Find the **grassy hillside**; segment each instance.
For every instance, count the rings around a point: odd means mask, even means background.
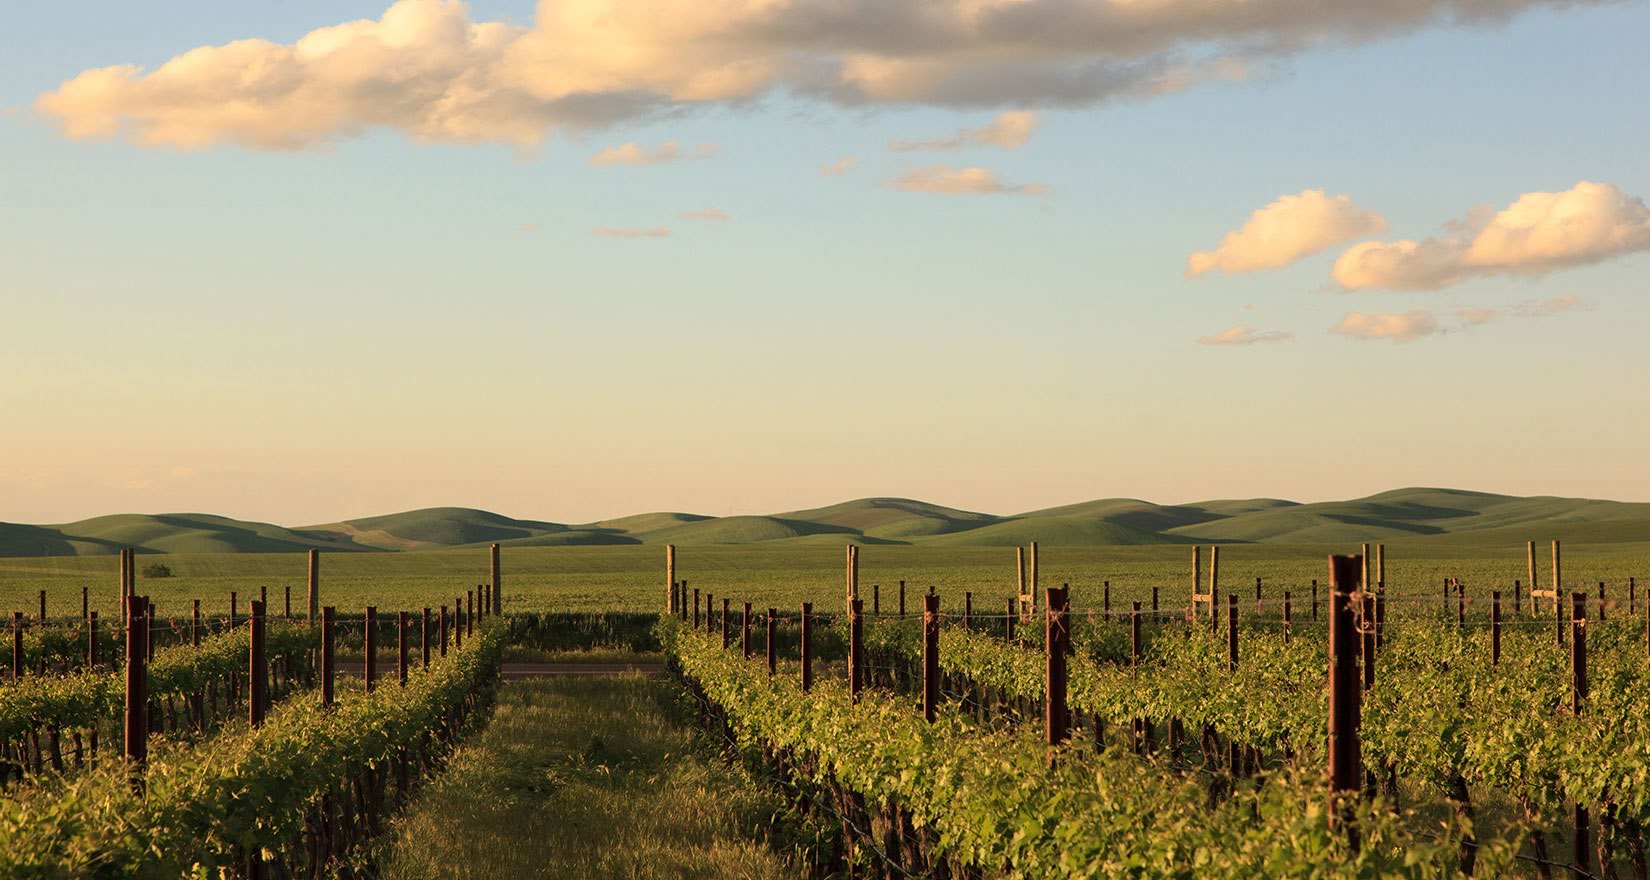
[[[269,553],[320,549],[396,551],[471,547],[495,542],[513,547],[663,544],[699,545],[776,543],[799,546],[904,544],[989,547],[1025,545],[1125,547],[1189,543],[1343,545],[1371,542],[1437,541],[1454,548],[1515,546],[1529,539],[1613,543],[1650,541],[1650,504],[1556,497],[1516,497],[1454,489],[1406,488],[1358,499],[1303,504],[1279,499],[1230,499],[1164,506],[1136,499],[1102,499],[1006,516],[963,510],[911,499],[878,497],[768,516],[715,517],[675,512],[652,512],[579,525],[520,519],[468,508],[433,508],[295,529],[200,514],[115,515],[62,525],[0,524],[0,556],[98,555],[130,545],[149,553]]]

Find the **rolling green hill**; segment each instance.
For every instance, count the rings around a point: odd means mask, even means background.
[[[1327,544],[1434,541],[1456,548],[1510,546],[1532,539],[1596,543],[1650,542],[1650,504],[1543,496],[1520,497],[1441,488],[1405,488],[1358,499],[1304,504],[1276,499],[1232,499],[1163,506],[1136,499],[1102,499],[1012,515],[973,512],[910,499],[879,497],[772,515],[715,517],[675,512],[654,512],[577,525],[518,519],[470,508],[432,508],[294,529],[201,514],[121,514],[60,525],[0,524],[0,556],[96,555],[131,546],[148,553],[254,553],[310,550],[395,551],[473,546],[496,542],[506,546],[561,546],[643,544],[930,544],[938,546],[1013,546],[1037,542],[1053,546],[1141,546],[1190,543]]]

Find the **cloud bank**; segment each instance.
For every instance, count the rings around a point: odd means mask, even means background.
[[[557,129],[601,126],[700,105],[740,103],[779,89],[841,105],[910,104],[964,108],[1085,107],[1105,100],[1175,92],[1205,80],[1243,78],[1254,68],[1316,46],[1362,42],[1428,27],[1497,24],[1530,9],[1578,6],[1594,0],[1160,0],[664,0],[540,0],[532,25],[474,21],[461,0],[396,0],[381,17],[321,27],[288,44],[254,37],[185,51],[153,70],[123,64],[84,70],[35,102],[70,138],[124,137],[145,146],[191,149],[227,142],[260,149],[302,149],[384,127],[423,141],[536,145]]]
[[[1328,197],[1321,188],[1283,196],[1254,212],[1242,227],[1228,233],[1216,249],[1189,254],[1185,275],[1193,277],[1212,271],[1239,273],[1279,268],[1339,243],[1380,232],[1386,228],[1386,221],[1379,213],[1356,206],[1347,195]]]
[[[953,195],[968,194],[1000,194],[1045,195],[1049,193],[1048,186],[1039,183],[1025,184],[1007,184],[993,172],[981,167],[954,168],[943,163],[939,163],[906,172],[895,180],[894,186],[902,191]]]
[[[1389,340],[1402,343],[1411,341],[1440,332],[1439,322],[1431,312],[1424,310],[1413,310],[1402,313],[1370,314],[1351,312],[1330,329],[1331,333],[1345,336],[1358,340]]]
[[[988,126],[975,129],[964,129],[951,136],[929,140],[901,140],[890,143],[889,148],[895,152],[914,151],[944,151],[955,150],[968,145],[996,146],[1005,149],[1016,149],[1027,143],[1039,124],[1036,114],[1029,111],[1008,111],[998,115]]]
[[[1344,289],[1434,290],[1476,277],[1502,275],[1537,277],[1562,268],[1591,264],[1634,251],[1650,250],[1650,210],[1641,199],[1628,196],[1611,184],[1583,182],[1564,192],[1526,192],[1504,210],[1456,221],[1444,235],[1418,241],[1366,242],[1347,250],[1333,265],[1333,279]]]
[[[1198,343],[1202,345],[1229,345],[1244,346],[1260,344],[1289,342],[1294,338],[1292,333],[1277,331],[1258,331],[1246,325],[1235,325],[1214,335],[1199,338]]]

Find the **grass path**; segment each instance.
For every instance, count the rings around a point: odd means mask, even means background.
[[[473,742],[456,753],[450,766],[398,822],[382,876],[394,880],[539,877],[644,880],[656,878],[788,878],[802,875],[759,840],[774,823],[782,803],[706,754],[677,714],[678,695],[671,684],[630,675],[596,679],[542,679],[505,685],[493,720]]]

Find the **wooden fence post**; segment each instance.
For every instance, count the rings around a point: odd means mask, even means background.
[[[1052,748],[1066,741],[1069,734],[1070,720],[1067,702],[1068,684],[1067,654],[1070,640],[1069,603],[1069,586],[1048,589],[1046,597],[1045,628],[1045,744]]]
[[[373,692],[376,668],[376,625],[377,621],[376,612],[376,606],[367,606],[365,614],[364,649],[364,692],[369,693]]]
[[[687,596],[688,583],[685,578],[679,582],[680,586],[679,590],[681,601],[681,611],[680,613],[681,619],[684,623],[688,621]]]
[[[464,619],[465,629],[465,635],[469,637],[474,635],[475,605],[474,591],[467,591],[465,599],[465,615]]]
[[[872,603],[873,609],[873,614],[880,616],[880,585],[874,582],[873,587],[873,599]]]
[[[1141,653],[1140,603],[1134,600],[1131,607],[1130,621],[1131,629],[1131,676],[1138,677]],[[1131,732],[1133,748],[1136,754],[1143,754],[1146,748],[1146,720],[1137,716],[1131,723]]]
[[[464,610],[463,597],[455,596],[453,620],[453,642],[455,651],[462,648],[464,633],[464,623],[463,616]]]
[[[283,619],[290,620],[292,616],[291,603],[291,588],[289,583],[284,588],[284,608]]]
[[[863,677],[864,661],[862,635],[863,615],[863,606],[861,600],[855,599],[851,605],[849,624],[849,682],[851,701],[857,704],[863,687]]]
[[[750,602],[744,602],[741,623],[741,632],[743,659],[747,661],[752,657],[751,634],[751,613],[752,607]]]
[[[407,684],[409,671],[408,666],[408,651],[407,636],[409,624],[409,613],[405,611],[398,611],[398,682],[403,687]]]
[[[1153,585],[1152,590],[1151,610],[1154,615],[1154,622],[1161,623],[1155,616],[1159,609],[1159,588]]]
[[[251,641],[248,676],[249,680],[249,723],[255,728],[264,722],[268,697],[267,693],[268,673],[266,652],[265,605],[263,601],[249,602]]]
[[[309,626],[314,626],[319,609],[320,550],[311,548],[308,553],[307,602],[307,615],[306,619]]]
[[[1357,828],[1353,827],[1348,808],[1339,800],[1358,790],[1363,776],[1359,735],[1361,700],[1358,671],[1358,633],[1351,604],[1353,588],[1358,579],[1361,560],[1354,556],[1330,556],[1329,561],[1330,595],[1328,740],[1332,827],[1344,827],[1353,846],[1358,844]]]
[[[714,627],[714,617],[713,613],[714,603],[714,594],[707,592],[705,598],[705,626],[704,630],[706,635],[710,635]]]
[[[924,596],[922,676],[922,702],[924,719],[928,722],[934,722],[939,694],[939,660],[940,600],[937,594],[931,593]],[[1035,571],[1035,552],[1032,553],[1033,571]]]
[[[1598,582],[1598,619],[1602,622],[1607,621],[1607,587],[1606,582]]]
[[[498,542],[490,545],[490,585],[493,595],[493,601],[496,613],[502,613],[502,591],[501,550]]]
[[[443,605],[439,607],[439,656],[444,658],[447,654],[448,642],[448,611],[447,606]]]
[[[431,658],[431,608],[427,606],[422,609],[421,632],[421,639],[422,669],[428,669]]]
[[[202,620],[200,608],[200,601],[198,598],[193,600],[191,627],[191,646],[199,647],[202,629]]]
[[[1491,624],[1492,646],[1492,665],[1498,665],[1501,651],[1501,634],[1502,626],[1500,591],[1492,591]]]
[[[1103,582],[1103,593],[1102,614],[1104,618],[1109,619],[1110,615],[1111,598],[1110,593],[1110,582],[1107,580]]]
[[[1228,596],[1227,618],[1228,674],[1236,673],[1239,660],[1239,642],[1237,621],[1238,611],[1238,601],[1235,593]],[[1244,761],[1243,748],[1235,738],[1228,737],[1228,757],[1230,773],[1234,776],[1244,776]]]
[[[82,586],[82,612],[81,617],[83,621],[89,620],[89,587]]]
[[[1586,593],[1575,592],[1571,594],[1571,628],[1572,714],[1578,718],[1583,714],[1588,695],[1586,638]],[[1588,808],[1583,804],[1577,801],[1573,807],[1573,824],[1572,837],[1573,847],[1572,862],[1577,872],[1584,875],[1590,870],[1590,834]],[[1555,540],[1555,561],[1557,544]]]
[[[1026,579],[1025,547],[1016,546],[1016,610],[1012,613],[1025,614]]]
[[[1377,655],[1384,647],[1384,631],[1386,612],[1386,605],[1384,589],[1384,583],[1378,583],[1376,592],[1374,597],[1375,609],[1374,625],[1375,629],[1375,647]]]
[[[1202,579],[1201,570],[1201,549],[1200,545],[1193,545],[1192,550],[1192,564],[1191,589],[1193,618],[1195,621],[1197,610],[1197,598],[1201,588]]]
[[[1255,580],[1255,613],[1257,617],[1261,616],[1263,607],[1262,592],[1262,578],[1257,576]]]
[[[730,631],[729,624],[730,600],[725,597],[722,602],[721,617],[721,626],[722,648],[725,652],[730,644]]]
[[[321,664],[322,698],[323,707],[331,708],[334,701],[334,636],[335,610],[332,605],[321,608]]]
[[[675,590],[676,586],[675,565],[675,544],[667,544],[665,548],[665,561],[667,592],[667,603],[672,613],[677,611]]]
[[[147,678],[146,661],[148,621],[145,616],[146,602],[138,597],[128,596],[124,604],[126,615],[126,665],[124,731],[125,756],[130,783],[134,792],[141,797],[145,790],[143,774],[147,758]]]
[[[812,628],[811,624],[812,612],[812,604],[805,601],[802,605],[800,658],[801,666],[801,685],[804,692],[810,691],[812,686]]]
[[[1372,689],[1375,683],[1375,601],[1373,595],[1366,592],[1362,596],[1360,620],[1361,627],[1363,687],[1367,691]]]
[[[777,610],[770,606],[767,616],[766,657],[769,676],[775,676],[777,668]]]
[[[906,586],[904,580],[899,580],[899,617],[903,619],[906,615]]]
[[[1318,582],[1315,578],[1311,584],[1311,619],[1315,622],[1318,618]]]

